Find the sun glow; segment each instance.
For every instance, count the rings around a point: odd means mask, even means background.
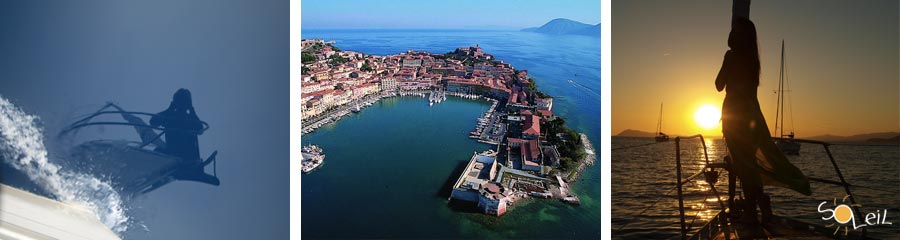
[[[701,129],[706,130],[710,130],[715,128],[719,126],[720,119],[721,115],[721,110],[717,107],[709,104],[700,106],[695,112],[694,115],[694,119],[696,123]]]

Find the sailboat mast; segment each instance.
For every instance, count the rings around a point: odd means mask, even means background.
[[[662,115],[663,103],[661,103],[660,108],[658,121],[657,130],[657,134],[661,133],[661,125]]]
[[[784,40],[782,40],[782,48],[780,68],[779,75],[779,86],[777,92],[776,91],[777,96],[776,109],[775,126],[773,130],[773,135],[774,135],[779,133],[779,124],[783,125],[783,84],[784,72]],[[783,126],[781,132],[780,130],[780,135],[776,135],[779,137],[783,134]]]
[[[779,138],[784,136],[783,130],[784,130],[784,104],[785,99],[784,98],[784,67],[785,55],[784,56],[785,49],[784,48],[785,44],[783,39],[782,44],[780,74],[780,84],[779,88],[780,96],[779,94],[780,104],[780,114],[781,120],[780,118],[781,126]]]

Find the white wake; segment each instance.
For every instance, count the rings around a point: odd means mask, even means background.
[[[129,218],[124,211],[122,198],[109,184],[91,175],[75,172],[69,169],[65,169],[49,161],[42,131],[37,125],[38,117],[27,114],[6,99],[0,96],[0,152],[5,162],[26,175],[34,182],[50,193],[58,200],[63,202],[80,204],[88,207],[99,219],[103,223],[116,233],[121,233],[127,230]]]

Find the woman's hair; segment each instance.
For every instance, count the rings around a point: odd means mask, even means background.
[[[191,106],[192,104],[191,94],[189,90],[182,88],[178,90],[177,90],[174,95],[173,97],[172,104],[176,109],[181,110],[185,110]]]
[[[759,84],[760,65],[758,44],[756,28],[753,22],[746,18],[740,17],[733,19],[732,30],[729,36],[728,43],[729,47],[738,55],[743,59],[746,60],[751,73],[756,75],[752,79],[756,80],[756,85]]]

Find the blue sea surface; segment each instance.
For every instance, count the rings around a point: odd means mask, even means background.
[[[451,98],[430,108],[425,98],[403,97],[383,100],[364,110],[302,137],[303,144],[318,144],[324,149],[326,157],[324,166],[302,177],[302,236],[310,238],[556,238],[600,239],[600,163],[589,167],[572,187],[582,201],[581,206],[572,206],[553,200],[527,200],[516,203],[505,215],[498,217],[454,210],[447,206],[447,185],[456,178],[459,165],[469,160],[474,152],[492,148],[468,138],[468,132],[474,129],[476,119],[490,106],[489,102]],[[600,38],[581,36],[555,36],[515,31],[399,30],[313,30],[303,29],[301,37],[305,39],[318,38],[335,41],[339,49],[377,55],[392,55],[410,50],[444,53],[463,47],[478,45],[486,52],[520,70],[527,70],[541,91],[555,97],[553,113],[565,118],[569,126],[589,137],[595,149],[600,149]]]

